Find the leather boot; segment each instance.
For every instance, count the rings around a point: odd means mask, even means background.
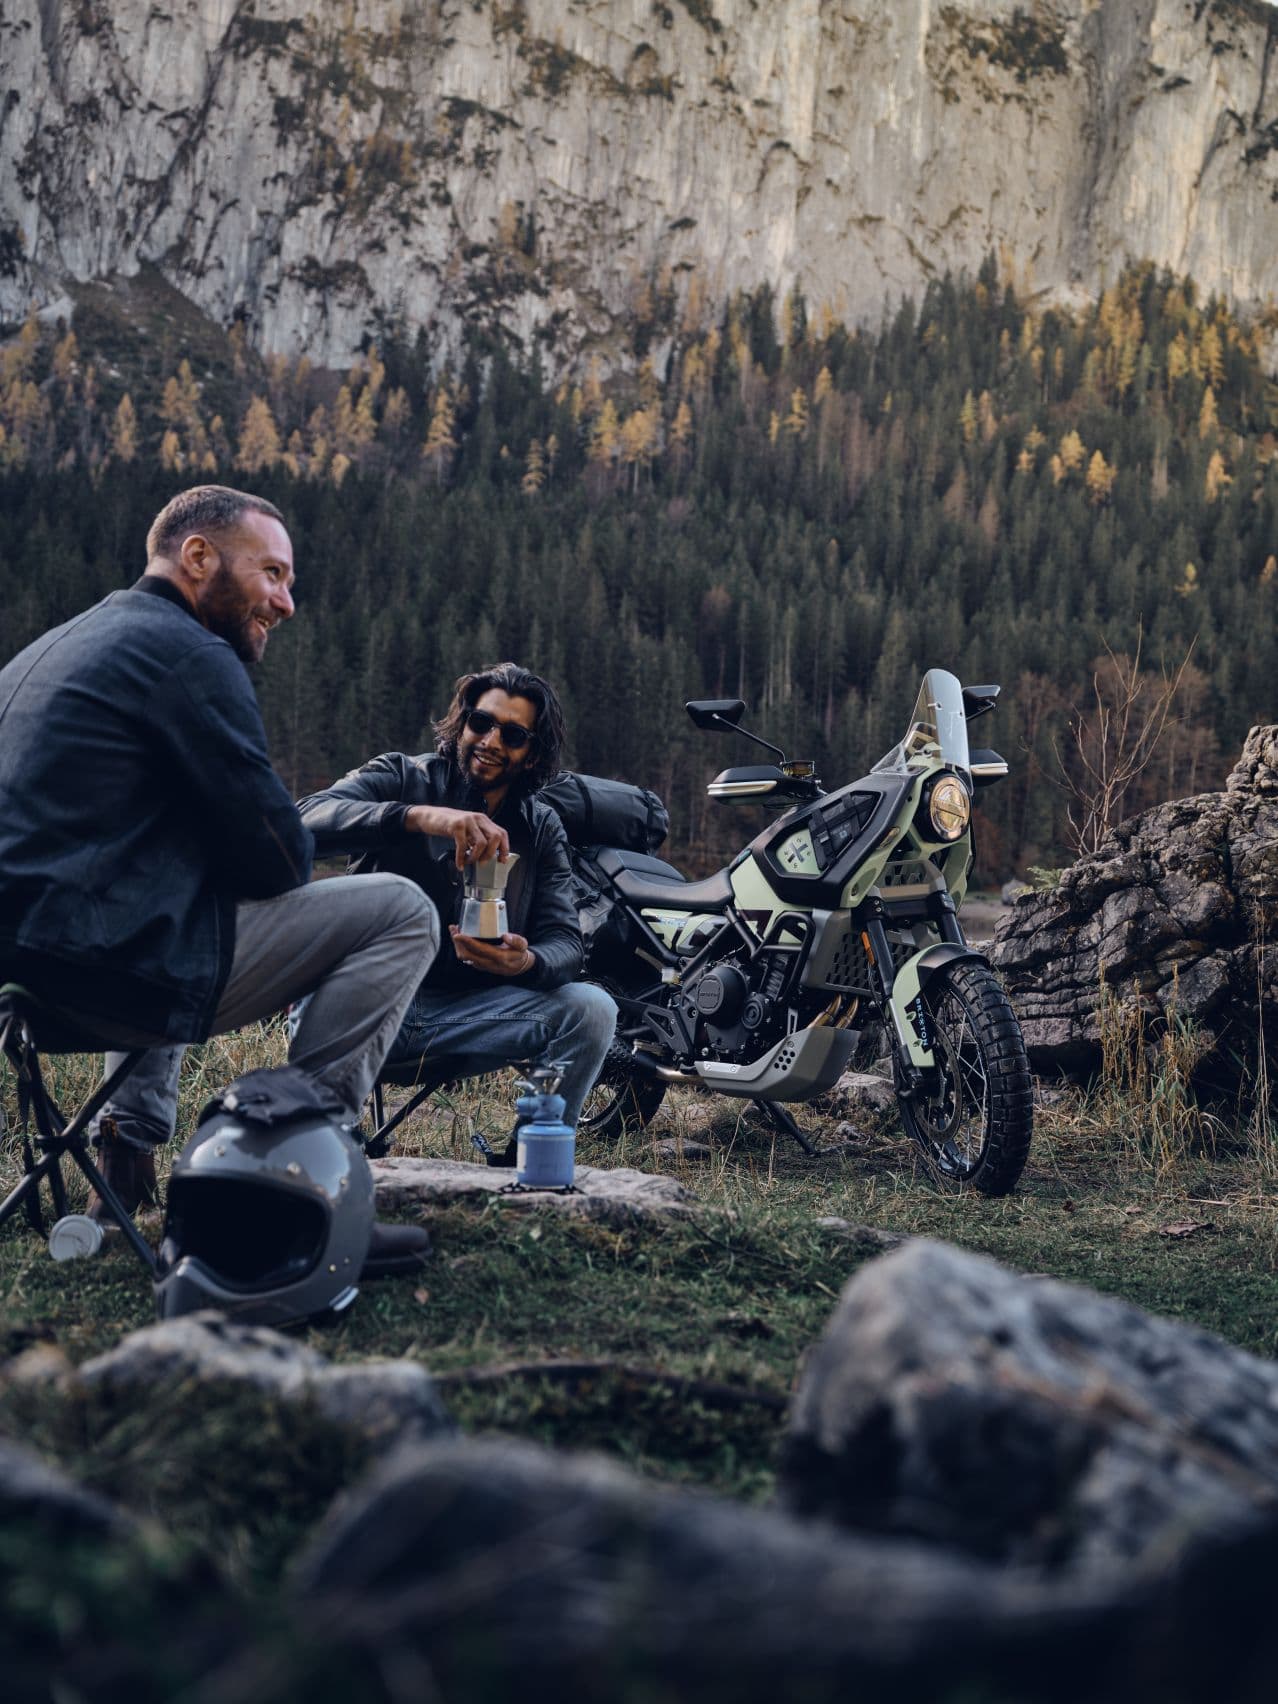
[[[417,1272],[424,1264],[432,1246],[429,1232],[422,1226],[387,1224],[379,1221],[374,1224],[371,1242],[360,1276],[362,1281]]]
[[[95,1161],[106,1182],[132,1217],[140,1206],[153,1207],[158,1205],[159,1198],[153,1149],[135,1144],[120,1136],[114,1118],[103,1117],[95,1137]],[[91,1190],[86,1211],[87,1216],[108,1226],[115,1222],[96,1190]]]

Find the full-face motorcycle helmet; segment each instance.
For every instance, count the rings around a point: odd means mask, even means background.
[[[205,1108],[192,1139],[177,1158],[171,1171],[155,1291],[159,1319],[212,1307],[244,1322],[276,1326],[344,1310],[355,1298],[374,1223],[373,1180],[361,1146],[340,1123],[341,1110],[310,1077],[293,1066],[248,1073]]]

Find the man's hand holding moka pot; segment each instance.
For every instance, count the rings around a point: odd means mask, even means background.
[[[441,806],[417,805],[408,810],[404,821],[411,832],[452,838],[455,845],[455,864],[460,871],[493,858],[504,863],[509,857],[509,839],[507,831],[482,812],[452,809]]]
[[[505,932],[498,941],[490,942],[462,934],[459,928],[454,925],[449,927],[455,954],[462,962],[489,973],[504,976],[516,976],[524,974],[535,966],[537,958],[522,935]]]

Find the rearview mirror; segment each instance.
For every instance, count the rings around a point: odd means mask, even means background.
[[[715,699],[690,701],[686,702],[685,709],[697,727],[704,730],[722,729],[725,725],[735,727],[746,709],[744,700]]]
[[[999,685],[962,686],[962,697],[965,714],[969,722],[977,717],[994,709],[1001,690]]]

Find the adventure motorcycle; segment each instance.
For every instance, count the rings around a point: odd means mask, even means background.
[[[615,995],[620,1013],[616,1039],[582,1118],[582,1128],[615,1136],[627,1120],[643,1125],[654,1116],[670,1083],[685,1083],[750,1100],[811,1153],[816,1151],[784,1107],[831,1089],[850,1063],[887,1043],[902,1120],[938,1179],[998,1196],[1014,1188],[1025,1162],[1033,1129],[1031,1080],[1020,1026],[985,957],[966,943],[957,915],[972,864],[971,793],[1008,772],[997,752],[969,750],[968,721],[994,708],[998,686],[962,687],[951,673],[934,669],[925,675],[906,735],[866,776],[827,794],[809,762],[789,762],[778,748],[741,726],[743,700],[699,700],[685,706],[698,728],[736,731],[775,754],[776,762],[724,770],[707,789],[715,799],[792,800],[791,806],[718,873],[697,882],[650,854],[598,845],[574,849],[574,864],[595,906],[585,974]]]

